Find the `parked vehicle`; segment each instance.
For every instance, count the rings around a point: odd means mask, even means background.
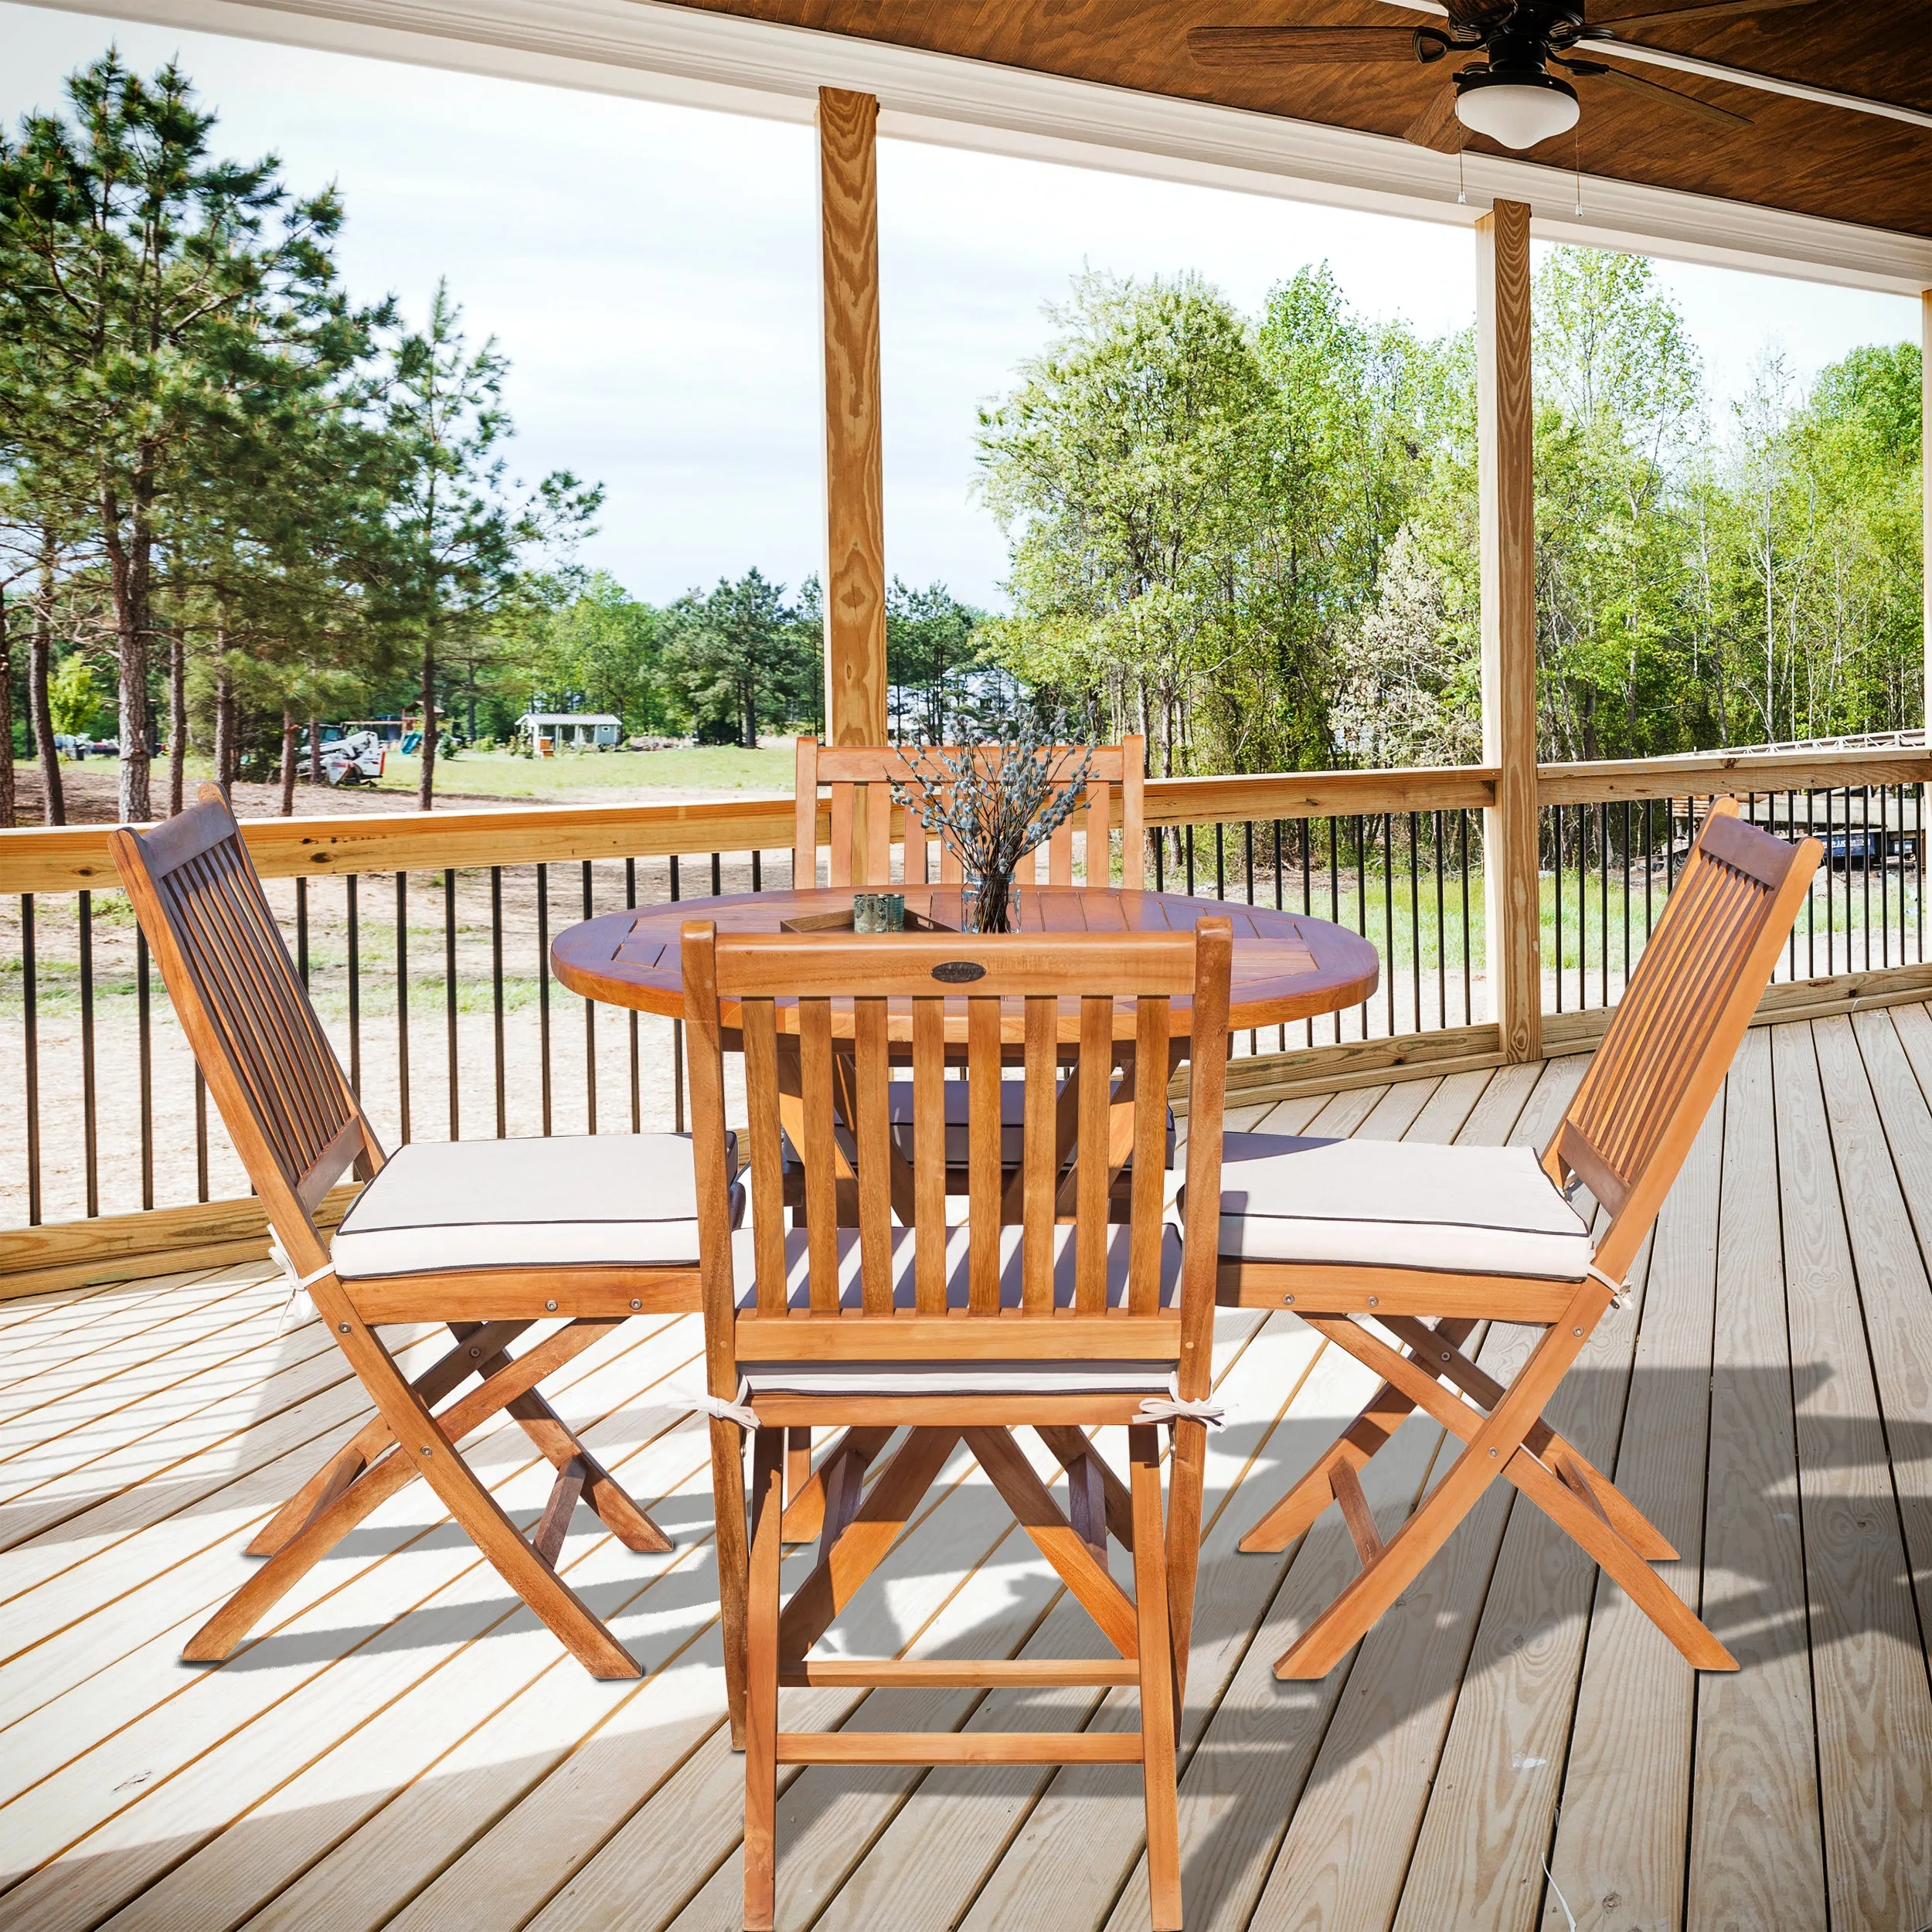
[[[363,730],[323,740],[319,758],[323,777],[330,786],[352,785],[375,781],[383,775],[386,756],[384,743],[375,731]]]

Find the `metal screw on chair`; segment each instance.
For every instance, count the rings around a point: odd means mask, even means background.
[[[1492,1458],[1496,1457],[1498,1453],[1498,1448],[1495,1447],[1491,1447],[1487,1453]]]
[[[558,1304],[555,1299],[546,1300],[545,1305],[547,1311],[553,1312],[556,1311]]]
[[[338,1324],[338,1332],[347,1335],[350,1332],[350,1325],[345,1322]]]
[[[1584,1331],[1581,1326],[1577,1326],[1573,1330],[1573,1333],[1575,1336],[1580,1337],[1583,1335]]]
[[[630,1302],[629,1306],[632,1311],[638,1311],[641,1310],[641,1299],[633,1298]]]
[[[422,1446],[420,1452],[423,1457],[428,1458],[433,1455],[433,1447],[427,1444]]]
[[[1379,1297],[1371,1294],[1367,1300],[1367,1304],[1369,1308],[1372,1308],[1379,1306]]]
[[[1296,1297],[1292,1294],[1286,1294],[1282,1297],[1284,1305],[1287,1306],[1293,1306]]]
[[[474,1359],[480,1358],[481,1350],[479,1347],[471,1346],[468,1352],[469,1357]]]
[[[1444,1350],[1440,1352],[1440,1360],[1445,1363],[1451,1359],[1451,1351]]]

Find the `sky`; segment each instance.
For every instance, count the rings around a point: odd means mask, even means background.
[[[0,3],[0,121],[59,104],[61,77],[114,42],[143,69],[176,55],[219,116],[218,150],[249,159],[272,150],[298,192],[336,182],[348,209],[338,258],[358,299],[393,294],[417,320],[444,276],[475,336],[493,334],[512,364],[505,397],[518,430],[512,463],[526,481],[561,467],[607,486],[599,530],[580,554],[652,602],[756,566],[792,587],[821,564],[823,543],[814,137],[798,126]],[[1456,228],[892,141],[879,157],[887,569],[913,584],[941,580],[967,600],[1000,608],[1007,551],[997,525],[974,496],[975,413],[1053,334],[1044,311],[1083,267],[1140,277],[1196,270],[1252,315],[1275,284],[1325,258],[1359,311],[1434,334],[1467,325],[1474,314],[1473,248]],[[1721,409],[1767,347],[1781,349],[1801,381],[1856,345],[1915,335],[1917,307],[1908,299],[1663,263],[1658,277],[1684,312]]]

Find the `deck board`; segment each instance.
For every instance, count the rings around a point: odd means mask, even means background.
[[[1699,1679],[1533,1509],[1500,1484],[1359,1649],[1322,1683],[1279,1683],[1271,1664],[1355,1567],[1336,1512],[1277,1556],[1242,1556],[1238,1537],[1352,1415],[1373,1379],[1287,1315],[1223,1317],[1214,1370],[1232,1426],[1212,1443],[1190,1697],[1179,1728],[1182,1835],[1191,1929],[1562,1932],[1556,1886],[1583,1926],[1917,1930],[1932,1917],[1932,1009],[1914,1005],[1754,1032],[1636,1273],[1637,1301],[1603,1325],[1554,1408],[1684,1553],[1665,1573],[1740,1655],[1740,1674]],[[699,1352],[689,1319],[621,1329],[559,1377],[559,1403],[674,1536],[668,1556],[635,1556],[580,1512],[560,1564],[647,1667],[636,1683],[589,1679],[441,1518],[420,1485],[394,1499],[313,1573],[227,1665],[185,1668],[180,1643],[248,1570],[240,1546],[364,1408],[321,1331],[280,1322],[280,1285],[264,1265],[178,1273],[0,1305],[0,1930],[335,1932],[462,1926],[467,1932],[719,1932],[738,1923],[740,1770],[724,1729],[704,1436],[669,1392]],[[1121,1767],[788,1768],[780,1807],[781,1925],[900,1932],[1139,1932],[1147,1922],[1137,1781]],[[1078,1654],[1091,1628],[963,1454],[834,1633],[852,1651],[951,1657]],[[1537,1145],[1581,1075],[1575,1059],[1306,1096],[1230,1117],[1263,1131]],[[786,1693],[788,1726],[1131,1726],[1131,1692]],[[1413,1418],[1363,1479],[1386,1534],[1447,1464],[1439,1427]],[[541,1510],[549,1471],[507,1423],[476,1439],[478,1467],[519,1522]],[[1474,1344],[1506,1372],[1528,1338],[1499,1328]],[[406,1361],[430,1359],[435,1335],[393,1335]]]

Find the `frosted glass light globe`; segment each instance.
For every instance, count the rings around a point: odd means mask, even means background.
[[[1574,127],[1580,116],[1575,92],[1566,83],[1546,74],[1505,73],[1470,77],[1460,87],[1455,111],[1458,119],[1474,132],[1481,134],[1513,150],[1525,150]]]

